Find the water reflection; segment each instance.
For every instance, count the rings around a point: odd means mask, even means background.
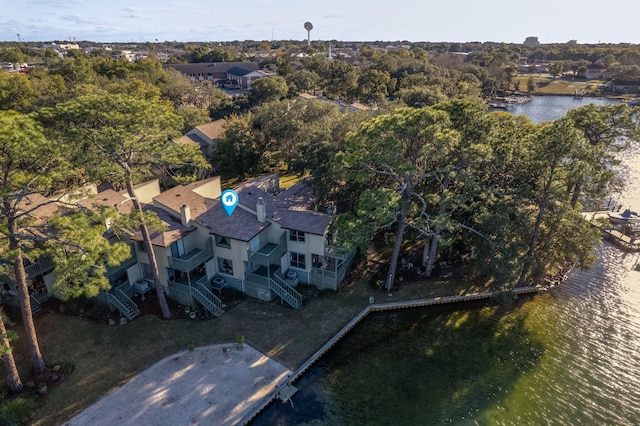
[[[509,111],[517,115],[525,115],[532,121],[537,123],[554,120],[563,117],[569,110],[590,104],[603,105],[615,104],[621,102],[618,100],[605,98],[587,97],[580,99],[574,99],[573,96],[534,96],[530,103],[516,105],[515,108]]]
[[[300,392],[294,397],[294,406],[279,404],[271,407],[254,424],[263,425],[423,425],[428,424],[537,425],[632,425],[638,423],[640,401],[640,272],[632,269],[638,261],[638,254],[627,254],[606,244],[599,249],[599,260],[591,271],[572,271],[567,281],[550,292],[525,301],[510,312],[494,306],[465,305],[453,313],[443,307],[375,314],[360,325],[299,381]]]
[[[294,406],[278,403],[269,407],[253,424],[260,425],[423,425],[438,424],[475,425],[640,425],[640,269],[639,254],[626,253],[606,244],[598,248],[598,260],[590,271],[571,271],[568,280],[548,293],[523,301],[511,310],[478,304],[464,305],[452,313],[449,306],[376,314],[364,321],[296,383],[300,390],[294,397]],[[628,183],[640,181],[640,156],[637,151],[625,158]],[[619,198],[624,205],[640,209],[640,184],[632,184]]]

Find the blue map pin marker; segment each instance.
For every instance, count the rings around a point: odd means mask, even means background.
[[[220,197],[221,203],[224,210],[228,216],[231,216],[236,207],[238,203],[238,194],[233,190],[228,189],[228,190],[223,191]]]

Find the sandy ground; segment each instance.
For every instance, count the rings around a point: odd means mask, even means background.
[[[209,346],[179,353],[165,358],[140,374],[122,387],[107,395],[65,424],[69,426],[92,425],[187,425],[191,424],[218,425],[239,425],[259,403],[272,396],[276,386],[285,382],[290,370],[246,344],[240,348],[234,343]]]

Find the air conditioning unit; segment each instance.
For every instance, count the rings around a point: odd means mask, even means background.
[[[149,288],[149,286],[148,282],[144,280],[141,280],[134,283],[134,287],[137,292],[142,293],[146,292]]]
[[[297,278],[297,274],[296,272],[292,270],[288,270],[286,274],[286,279],[291,281],[295,281]]]

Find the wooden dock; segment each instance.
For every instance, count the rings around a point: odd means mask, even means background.
[[[283,402],[289,401],[293,404],[291,397],[299,390],[291,384],[305,373],[312,365],[334,346],[368,315],[372,312],[423,307],[427,306],[467,302],[479,300],[488,300],[495,296],[496,292],[483,292],[470,294],[439,297],[397,302],[373,303],[366,307],[319,349],[304,363],[288,377],[286,382],[278,386],[272,396],[268,398],[248,416],[245,419],[242,424],[246,425],[251,422],[254,418],[272,402],[277,399]],[[511,290],[513,294],[520,295],[538,293],[547,289],[541,286],[528,286],[526,287],[519,287]]]
[[[621,232],[611,227],[604,225],[601,219],[605,218],[608,219],[610,211],[599,211],[595,212],[583,212],[582,214],[583,218],[589,222],[593,226],[599,229],[605,238],[621,248],[630,251],[640,251],[640,238],[632,237]]]
[[[505,109],[512,108],[518,105],[524,104],[532,101],[532,98],[528,96],[500,96],[495,98],[488,103],[489,107],[495,109]]]

